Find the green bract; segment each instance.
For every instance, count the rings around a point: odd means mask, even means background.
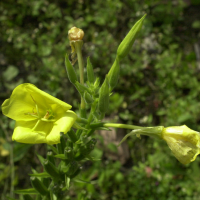
[[[37,143],[42,143],[55,144],[60,143],[60,132],[67,133],[76,120],[77,116],[74,112],[70,111],[71,105],[68,104],[42,91],[35,86],[29,83],[25,83],[18,86],[14,89],[12,94],[10,98],[5,100],[2,106],[2,110],[3,114],[12,119],[16,121],[15,127],[12,139],[22,143],[28,143],[32,144]]]

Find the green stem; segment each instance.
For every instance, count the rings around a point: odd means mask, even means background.
[[[104,122],[103,127],[108,127],[119,128],[132,129],[132,130],[135,129],[143,129],[147,127],[143,127],[132,125],[123,124],[109,123],[105,123]]]
[[[10,158],[11,172],[11,184],[10,193],[10,197],[13,198],[14,196],[14,186],[15,172],[14,166],[13,153],[13,143],[11,143],[10,150]]]
[[[81,49],[82,47],[83,42],[81,41],[78,41],[74,42],[74,43],[77,55],[79,68],[80,76],[80,83],[83,84],[84,84],[84,67],[82,53]],[[85,109],[85,102],[83,98],[81,96],[81,109]]]

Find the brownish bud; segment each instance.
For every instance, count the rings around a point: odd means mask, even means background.
[[[69,40],[72,41],[82,40],[84,36],[84,31],[81,29],[74,27],[72,27],[68,32]]]

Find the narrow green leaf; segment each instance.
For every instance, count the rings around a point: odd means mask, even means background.
[[[54,157],[59,158],[65,160],[67,159],[64,154],[56,154],[58,155],[54,155]]]
[[[95,80],[94,73],[92,65],[90,61],[90,57],[88,57],[87,60],[87,80],[92,84],[93,84]]]
[[[146,13],[141,19],[137,21],[129,32],[120,44],[117,50],[117,55],[120,60],[126,56],[129,52],[137,36],[137,35],[141,29],[143,22],[143,21],[146,16]]]
[[[40,155],[36,152],[36,154],[42,165],[43,165],[43,161],[46,160]]]
[[[40,194],[33,188],[28,188],[30,189],[16,190],[15,189],[14,193],[19,194]]]
[[[84,183],[91,184],[91,182],[82,180],[80,179],[73,179],[73,181],[81,183]]]
[[[70,178],[65,175],[65,182],[67,190],[69,190],[70,186]]]
[[[53,146],[52,145],[48,145],[48,147],[50,147],[52,151],[56,154],[58,154],[58,150]]]
[[[36,177],[47,178],[51,177],[48,173],[44,172],[43,173],[39,173],[29,174],[31,176]]]
[[[78,81],[77,76],[75,70],[72,65],[70,61],[69,60],[68,56],[66,53],[65,60],[65,64],[68,76],[69,79],[71,83],[75,84],[76,81]]]

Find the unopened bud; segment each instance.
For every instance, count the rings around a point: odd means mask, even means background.
[[[68,32],[69,40],[72,41],[82,40],[84,36],[84,31],[81,29],[74,27],[72,27]]]
[[[146,14],[139,20],[138,20],[126,36],[123,40],[119,46],[117,51],[117,55],[120,60],[126,56],[129,52],[136,38],[138,33],[141,29],[143,23],[144,17],[145,19]]]
[[[162,136],[163,138],[167,143],[172,152],[177,159],[183,164],[187,164],[195,160],[198,154],[199,154],[200,142],[200,133],[189,128],[185,125],[181,126],[176,126],[164,128],[162,132]]]

